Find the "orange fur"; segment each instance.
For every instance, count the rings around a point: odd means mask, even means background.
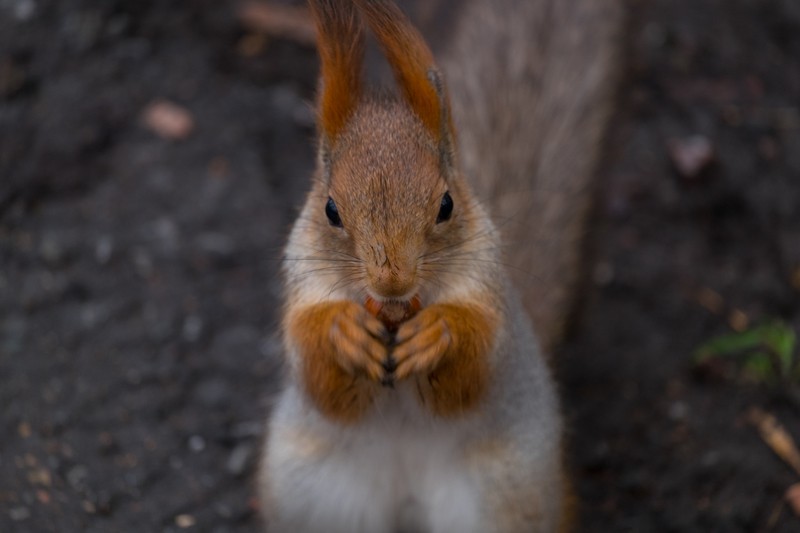
[[[388,357],[385,341],[387,337],[385,327],[364,308],[351,301],[337,301],[311,305],[291,314],[287,320],[287,333],[302,357],[302,370],[306,392],[321,412],[330,418],[346,423],[356,422],[372,403],[374,395],[379,387],[378,383],[386,377],[383,365]]]
[[[436,82],[430,78],[431,72],[438,73],[432,53],[420,34],[394,2],[385,0],[356,0],[378,40],[394,72],[405,98],[414,112],[437,141],[441,142],[445,136],[452,136],[452,128],[444,86],[438,88],[442,93],[437,92]]]
[[[575,283],[579,255],[576,246],[589,202],[589,176],[607,117],[609,83],[601,81],[616,61],[611,45],[615,0],[524,1],[490,0],[463,2],[465,15],[450,18],[458,27],[445,57],[464,154],[456,161],[449,99],[429,47],[392,0],[309,0],[318,29],[321,72],[319,103],[320,156],[312,190],[288,242],[284,267],[287,288],[283,333],[293,381],[280,398],[270,428],[263,472],[263,498],[279,531],[349,531],[439,529],[510,531],[568,531],[574,526],[574,503],[563,468],[562,422],[551,376],[503,268],[502,242],[514,243],[512,255],[525,258],[524,267],[514,269],[540,281],[537,291],[522,280],[521,295],[535,304],[532,310],[548,348],[558,336],[557,327]],[[361,92],[365,28],[373,31],[396,77],[401,97]],[[494,198],[494,213],[519,220],[504,241],[477,197]],[[416,387],[420,405],[408,406],[406,395]],[[474,196],[465,176],[474,177],[481,193]],[[406,464],[422,464],[421,473],[407,472]],[[405,504],[410,495],[416,502],[409,513]],[[380,387],[398,382],[398,391]]]
[[[391,353],[397,365],[395,376],[399,381],[412,375],[416,376],[422,398],[434,413],[441,416],[451,416],[463,413],[477,406],[485,393],[490,376],[487,357],[492,351],[494,336],[499,323],[496,312],[489,308],[476,304],[435,304],[421,310],[414,318],[401,325],[396,337],[397,344]]]
[[[562,468],[561,475],[562,497],[562,506],[560,518],[558,526],[558,533],[568,533],[575,530],[578,523],[579,515],[579,502],[578,497],[566,468]],[[566,459],[567,453],[565,448],[562,444],[562,465],[568,461]]]
[[[334,142],[345,126],[356,108],[361,95],[361,71],[364,53],[364,33],[359,14],[351,2],[343,2],[335,0],[311,0],[310,4],[317,28],[318,38],[318,46],[321,62],[321,84],[319,108],[319,123],[321,131],[328,141]]]
[[[568,476],[563,475],[563,482],[566,486],[562,498],[562,510],[558,527],[558,533],[568,533],[575,530],[578,519],[578,509],[577,498],[570,484]]]

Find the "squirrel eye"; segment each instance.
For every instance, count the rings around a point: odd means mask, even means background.
[[[342,222],[338,212],[337,206],[331,197],[329,197],[325,207],[325,212],[330,224],[335,227],[342,227]]]
[[[453,209],[453,201],[449,193],[450,192],[445,192],[442,198],[440,206],[440,210],[438,214],[436,222],[437,224],[446,221],[450,219]]]

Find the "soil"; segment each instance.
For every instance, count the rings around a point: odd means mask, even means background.
[[[313,163],[315,51],[299,39],[255,37],[236,17],[235,3],[106,0],[0,0],[0,433],[0,531],[61,532],[167,531],[254,532],[260,529],[252,478],[265,416],[280,376],[280,347],[275,335],[280,287],[277,274],[280,249],[307,184]],[[582,507],[581,531],[799,531],[800,520],[784,501],[784,492],[800,478],[765,445],[747,416],[754,406],[774,414],[800,443],[800,409],[796,385],[766,386],[745,382],[718,368],[700,369],[692,362],[695,348],[716,335],[778,318],[800,332],[800,4],[793,0],[632,0],[627,77],[611,139],[612,156],[604,174],[603,200],[590,236],[596,256],[579,324],[556,358],[570,432],[569,457]],[[185,139],[164,139],[142,125],[144,107],[164,99],[188,110],[195,126]]]

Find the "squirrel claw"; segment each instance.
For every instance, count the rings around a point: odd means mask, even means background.
[[[386,372],[390,374],[394,372],[397,367],[397,363],[393,356],[390,353],[382,364],[382,366]]]

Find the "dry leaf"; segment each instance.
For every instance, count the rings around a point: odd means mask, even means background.
[[[41,468],[37,467],[29,470],[27,476],[30,483],[34,485],[40,485],[46,487],[52,487],[52,476],[49,470],[45,468]]]
[[[196,524],[196,520],[194,516],[187,514],[182,514],[175,517],[175,524],[180,528],[184,529],[192,527]]]
[[[24,439],[30,438],[32,431],[30,424],[26,422],[21,422],[18,426],[18,434]]]
[[[305,7],[291,6],[253,1],[245,1],[239,6],[237,14],[242,24],[248,29],[291,40],[303,45],[314,46],[316,41],[316,32],[314,23],[309,10]]]
[[[800,475],[800,453],[792,437],[774,416],[757,408],[753,408],[748,413],[748,420],[756,426],[762,439],[773,451]]]
[[[668,144],[669,153],[675,167],[682,176],[686,178],[695,178],[713,162],[715,157],[714,149],[710,140],[702,135],[696,135],[682,139],[671,139]]]
[[[36,494],[37,500],[41,503],[45,505],[49,504],[51,501],[51,497],[49,493],[49,492],[40,489],[36,491]]]
[[[149,104],[145,109],[142,116],[143,123],[149,129],[161,137],[167,139],[177,140],[186,138],[191,132],[194,126],[194,121],[191,114],[187,109],[172,102],[164,100],[158,100]]]
[[[739,309],[734,309],[729,313],[728,320],[729,324],[734,331],[741,332],[745,331],[748,327],[750,323],[749,318],[745,312]]]
[[[267,47],[267,37],[262,33],[251,33],[242,37],[237,44],[237,49],[240,54],[245,57],[254,57],[263,53]]]
[[[698,291],[696,298],[699,304],[713,314],[719,314],[724,310],[725,304],[723,297],[719,293],[708,287],[704,287]]]
[[[800,483],[795,483],[788,488],[785,494],[785,498],[787,502],[795,514],[796,516],[800,517]]]

